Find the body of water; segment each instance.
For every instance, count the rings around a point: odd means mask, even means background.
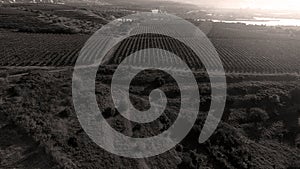
[[[243,23],[249,25],[258,25],[275,26],[300,26],[300,19],[295,19],[277,18],[271,18],[257,17],[252,18],[254,19],[248,20],[242,20],[244,19],[238,20],[211,20],[214,22],[234,23]]]

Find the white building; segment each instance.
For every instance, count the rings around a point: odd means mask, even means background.
[[[161,11],[158,9],[154,9],[153,8],[152,13],[157,14]]]

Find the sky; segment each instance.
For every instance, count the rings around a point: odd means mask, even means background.
[[[300,12],[300,0],[174,0],[172,1],[183,2],[188,2],[196,5],[203,6],[203,5],[212,7],[221,8],[244,8],[263,9],[283,10],[299,10]]]

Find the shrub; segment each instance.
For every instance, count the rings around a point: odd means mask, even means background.
[[[263,110],[259,108],[251,108],[248,115],[248,121],[251,122],[258,123],[267,121],[269,118],[269,117],[266,111]]]
[[[296,104],[300,104],[300,88],[298,87],[290,91],[290,96],[292,103]]]

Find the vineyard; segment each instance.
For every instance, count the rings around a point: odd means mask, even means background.
[[[223,38],[215,36],[211,36],[210,39],[219,54],[226,72],[245,73],[299,73],[300,59],[299,57],[300,49],[299,39],[294,38],[280,37],[283,35],[275,35],[271,38],[269,33],[249,33],[245,35],[249,37],[237,38],[238,36],[242,37],[246,34],[237,32],[234,38]],[[188,64],[189,67],[196,69],[203,68],[200,60],[189,48],[172,38],[149,35],[143,35],[139,36],[134,36],[125,40],[125,41],[120,44],[113,58],[111,63],[119,64],[123,58],[136,51],[139,49],[152,48],[159,48],[172,51]],[[174,29],[168,29],[168,26],[162,24],[153,26],[148,25],[139,27],[138,29],[135,29],[130,33],[135,34],[139,34],[143,32],[155,32],[159,30],[165,34],[172,35],[172,37],[177,37],[184,36],[186,41],[189,41],[200,49],[199,50],[204,52],[209,50],[207,45],[199,45],[195,38],[188,38],[192,35],[182,35]],[[204,56],[199,56],[203,59],[207,59],[209,63],[209,67],[217,67],[212,59]],[[174,59],[167,61],[164,64],[170,65],[175,67],[178,62],[175,57]],[[164,61],[163,59],[160,61],[153,61],[149,60],[149,65],[154,64],[159,64]],[[131,62],[136,65],[140,64],[141,60],[138,58]]]
[[[1,41],[6,42],[1,44],[0,51],[1,54],[0,63],[1,66],[71,66],[75,64],[78,54],[88,37],[89,36],[83,35],[73,35],[39,34],[16,33],[6,32],[0,32]]]
[[[218,51],[227,71],[232,72],[241,72],[264,73],[288,73],[299,72],[300,60],[299,55],[300,49],[299,40],[252,40],[242,39],[244,40],[236,39],[217,39],[212,41],[213,42]]]
[[[87,9],[72,6],[48,5],[37,5],[29,4],[21,6],[17,5],[0,7],[0,28],[5,28],[0,31],[1,42],[0,45],[0,66],[70,66],[74,66],[80,50],[93,32],[109,21],[135,12],[135,11],[116,7],[91,7]],[[279,73],[300,73],[300,57],[299,59],[300,47],[299,38],[295,37],[297,32],[290,37],[291,33],[282,29],[276,29],[260,26],[249,26],[238,24],[211,23],[212,28],[207,34],[217,51],[223,63],[224,68],[226,72],[241,73],[264,73],[268,74]],[[119,64],[124,58],[137,51],[142,49],[153,48],[158,48],[170,51],[180,57],[188,66],[194,70],[204,69],[201,61],[191,49],[182,43],[171,37],[182,37],[195,46],[201,51],[208,51],[207,46],[198,44],[196,40],[190,37],[194,35],[188,33],[183,35],[180,26],[175,29],[163,23],[158,24],[156,20],[133,29],[128,34],[133,35],[142,34],[137,36],[132,36],[126,39],[113,48],[109,57],[106,61],[106,64],[115,65]],[[154,64],[172,68],[176,68],[179,62],[178,58],[174,58],[166,60],[162,57],[160,60],[142,57],[129,60],[130,64],[138,66],[142,64]],[[203,59],[213,68],[217,67],[212,59],[204,56],[199,56]],[[87,61],[93,62],[96,57],[96,53],[90,53],[91,57]],[[190,21],[201,28],[201,23]],[[170,35],[170,37],[159,35],[161,33]],[[103,41],[101,45],[106,45],[107,41]],[[154,53],[161,56],[165,53]]]
[[[300,45],[299,40],[295,39],[281,38],[276,38],[272,39],[268,38],[230,38],[212,37],[210,38],[218,53],[223,63],[225,71],[229,73],[300,73],[300,59],[298,54],[300,53]],[[78,34],[36,34],[12,32],[3,30],[0,33],[1,40],[0,49],[1,56],[0,61],[0,66],[49,66],[53,67],[68,66],[74,66],[80,50],[88,39],[90,35]],[[106,63],[116,65],[120,63],[125,57],[139,50],[149,48],[158,48],[171,51],[181,58],[184,61],[194,70],[203,69],[202,63],[192,50],[175,39],[157,34],[142,34],[138,36],[131,36],[120,43],[114,48],[113,54]],[[158,60],[152,60],[148,58],[139,57],[129,61],[133,64],[137,66],[143,63],[150,64],[160,64],[175,68],[178,63],[178,58],[167,60],[162,59]],[[137,29],[133,29],[131,34],[138,34],[142,32],[154,32],[158,29],[157,25],[150,26],[148,25]],[[181,35],[177,32],[173,32],[169,29],[163,29],[166,33],[176,37]],[[202,51],[206,51],[205,46],[198,45],[194,40],[192,43],[198,46]],[[214,62],[205,57],[209,61],[210,66],[214,67]],[[93,58],[85,58],[91,61],[97,57],[92,54]]]

